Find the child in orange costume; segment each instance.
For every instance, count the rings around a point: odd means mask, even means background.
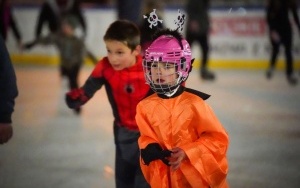
[[[201,188],[216,187],[221,188],[228,187],[226,179],[228,168],[228,164],[226,156],[229,140],[227,133],[213,112],[211,108],[204,100],[210,97],[209,95],[183,86],[182,84],[187,78],[191,69],[191,50],[189,45],[177,31],[163,30],[154,37],[154,41],[146,51],[143,64],[146,81],[156,93],[149,96],[140,102],[137,107],[136,119],[141,135],[138,141],[141,152],[141,158],[140,163],[144,176],[152,188]]]

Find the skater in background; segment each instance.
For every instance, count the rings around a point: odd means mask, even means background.
[[[0,92],[0,144],[4,144],[10,140],[13,134],[12,119],[12,115],[14,110],[15,104],[15,100],[18,95],[18,90],[16,81],[16,77],[14,69],[10,59],[10,57],[4,42],[2,36],[0,36]]]
[[[268,69],[266,73],[267,78],[270,79],[272,78],[276,63],[280,48],[282,44],[284,48],[286,67],[286,77],[289,84],[293,85],[297,85],[297,79],[294,74],[294,68],[293,62],[294,64],[292,49],[292,43],[293,39],[292,28],[291,22],[289,17],[289,13],[292,13],[293,19],[294,17],[295,24],[298,29],[300,35],[300,24],[299,17],[297,13],[297,4],[296,0],[285,0],[287,1],[279,0],[268,0],[266,11],[266,18],[269,29],[269,34],[270,40],[272,47],[271,55]]]
[[[51,45],[51,44],[56,46],[60,54],[60,73],[62,77],[67,77],[69,84],[69,89],[74,89],[79,87],[78,81],[79,77],[79,72],[84,63],[84,61],[86,56],[91,59],[91,61],[95,64],[97,63],[98,59],[89,51],[84,43],[83,39],[75,35],[75,30],[78,25],[77,19],[74,16],[70,15],[62,19],[61,25],[62,23],[61,31],[54,34],[50,34],[49,36],[43,37],[38,38],[32,42],[26,43],[24,48],[29,49],[35,46],[36,44]],[[81,108],[76,108],[75,112],[79,113]]]
[[[113,127],[114,131],[114,137],[116,149],[115,164],[115,180],[116,188],[150,188],[143,176],[139,164],[139,150],[137,141],[140,134],[135,120],[136,108],[137,103],[145,97],[151,91],[148,85],[145,84],[145,80],[143,72],[140,40],[140,32],[137,25],[132,22],[125,20],[117,20],[109,26],[103,38],[107,51],[107,56],[100,60],[82,87],[72,90],[66,94],[66,102],[69,108],[75,109],[83,105],[93,97],[96,92],[104,86],[113,111],[114,121]],[[101,104],[98,105],[101,109]]]
[[[212,109],[205,101],[210,95],[182,86],[182,83],[188,78],[192,65],[192,58],[190,46],[186,40],[179,34],[177,30],[163,30],[157,33],[144,58],[144,72],[147,82],[156,93],[149,96],[141,101],[137,106],[137,112],[136,119],[141,135],[138,141],[141,152],[141,159],[140,163],[144,176],[152,188],[207,188],[211,187],[218,188],[224,188],[228,187],[226,179],[228,171],[228,164],[226,155],[229,143],[229,139],[226,131],[215,115]],[[178,56],[168,55],[170,54],[179,54]]]
[[[118,0],[116,1],[117,5],[117,9],[118,19],[125,19],[131,21],[136,24],[138,25],[140,20],[142,7],[142,2],[144,1],[138,0]]]
[[[80,25],[82,29],[82,37],[85,38],[86,34],[86,24],[85,19],[82,12],[81,11],[80,4],[79,0],[46,0],[42,5],[41,9],[39,13],[36,25],[35,33],[35,37],[37,38],[41,36],[44,25],[47,24],[48,26],[48,33],[55,33],[59,31],[60,29],[62,18],[66,15],[71,15],[75,17],[79,20]]]
[[[22,47],[22,37],[16,20],[13,13],[10,0],[0,0],[0,29],[1,35],[3,38],[5,42],[7,39],[9,29],[12,29],[13,35],[17,43],[18,48],[21,49]]]
[[[209,4],[209,0],[188,0],[186,6],[186,10],[188,18],[187,17],[186,34],[186,39],[189,43],[192,46],[194,42],[198,42],[201,48],[202,56],[201,62],[200,65],[200,77],[205,80],[214,80],[216,75],[212,72],[208,70],[209,55],[210,51],[209,44],[210,22],[209,13],[208,14]]]

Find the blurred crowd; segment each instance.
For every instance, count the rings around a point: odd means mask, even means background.
[[[253,5],[255,6],[260,5],[264,5],[266,1],[258,0],[211,0],[211,6],[224,6],[243,5]],[[116,3],[116,0],[81,0],[82,3],[86,3],[103,4],[110,4],[112,5]],[[10,2],[14,3],[19,4],[41,4],[45,1],[43,0],[13,0]],[[183,5],[188,1],[184,0],[165,0],[161,2],[163,2],[169,5]]]
[[[156,30],[147,28],[147,19],[141,19],[141,15],[155,14],[159,17],[163,18],[163,12],[165,7],[182,7],[187,13],[187,18],[186,31],[185,35],[190,44],[195,42],[200,44],[201,50],[201,64],[199,72],[201,78],[207,80],[214,80],[216,76],[212,71],[208,70],[209,55],[210,53],[210,31],[211,27],[209,9],[215,7],[248,6],[246,7],[256,6],[261,8],[265,6],[266,14],[266,24],[269,29],[269,33],[271,37],[272,53],[270,59],[270,65],[266,75],[269,80],[272,77],[277,58],[280,42],[285,47],[286,65],[286,70],[287,78],[290,84],[294,85],[298,82],[293,73],[293,54],[291,53],[292,45],[292,32],[291,28],[286,31],[274,31],[278,25],[279,29],[283,25],[287,28],[291,27],[289,16],[290,11],[294,18],[294,23],[300,28],[299,19],[297,13],[297,0],[284,1],[276,0],[267,0],[263,1],[255,0],[209,0],[195,1],[187,0],[183,1],[173,0],[156,1],[152,0],[125,0],[127,1],[119,0],[41,0],[37,1],[21,0],[1,0],[1,23],[3,22],[0,27],[2,35],[5,41],[9,28],[11,29],[19,49],[23,49],[22,33],[18,30],[18,22],[14,17],[12,8],[16,5],[32,4],[40,6],[40,10],[35,28],[35,39],[41,37],[42,28],[48,25],[49,33],[57,33],[65,16],[74,16],[77,20],[77,24],[73,25],[76,29],[78,24],[82,30],[82,40],[85,40],[87,34],[86,27],[86,21],[81,9],[85,6],[111,5],[116,8],[118,18],[132,21],[139,26],[141,33],[141,45],[144,50],[150,41],[150,37]],[[163,24],[159,24],[156,28],[163,28]],[[279,36],[281,33],[291,33],[286,35]]]

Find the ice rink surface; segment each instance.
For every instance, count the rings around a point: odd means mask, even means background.
[[[18,81],[19,95],[16,101],[15,111],[13,115],[14,136],[8,143],[0,146],[0,188],[114,188],[114,147],[112,131],[112,112],[106,96],[105,89],[100,90],[83,108],[82,114],[78,116],[65,106],[64,95],[67,90],[66,80],[61,80],[56,67],[15,66]],[[207,100],[230,135],[230,144],[228,152],[229,168],[228,180],[231,188],[276,188],[280,187],[293,188],[300,188],[300,84],[293,87],[288,84],[282,71],[276,71],[272,80],[265,79],[265,70],[240,70],[216,69],[217,80],[213,82],[204,81],[200,79],[197,70],[192,71],[186,86],[213,95]],[[81,73],[80,82],[82,84],[93,68],[85,66]],[[299,79],[299,72],[296,73]]]

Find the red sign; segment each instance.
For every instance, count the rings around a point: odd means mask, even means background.
[[[265,35],[266,31],[266,21],[264,17],[212,17],[211,24],[212,22],[211,33],[213,35],[220,35],[225,36],[223,35],[238,36],[261,36]]]

